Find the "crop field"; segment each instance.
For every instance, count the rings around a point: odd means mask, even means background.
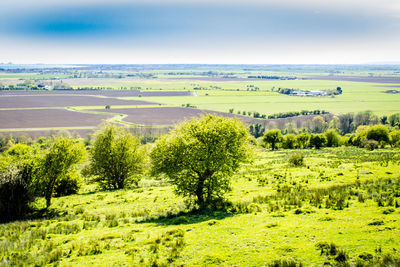
[[[202,114],[210,114],[221,115],[227,117],[237,117],[247,123],[258,121],[249,117],[214,111],[197,109],[192,108],[172,107],[155,107],[153,108],[130,108],[124,109],[114,108],[107,110],[92,110],[90,111],[109,112],[127,115],[127,117],[123,119],[123,121],[142,125],[173,125],[183,121],[192,119],[194,117],[198,117]]]
[[[133,89],[131,90],[99,90],[93,89],[95,90],[75,90],[43,91],[45,90],[37,91],[10,91],[6,90],[0,91],[0,96],[6,95],[25,96],[58,95],[79,95],[86,96],[88,95],[93,96],[118,97],[122,97],[137,96],[135,97],[144,96],[189,96],[193,93],[186,91],[142,91]]]
[[[57,128],[61,127],[65,128],[70,127],[94,127],[100,124],[104,121],[113,117],[112,115],[105,115],[84,113],[72,111],[64,109],[35,109],[29,110],[0,110],[0,129],[17,129],[40,128],[50,128],[52,127]]]
[[[183,199],[173,194],[173,187],[161,180],[150,176],[141,181],[139,188],[113,191],[96,191],[93,185],[85,185],[77,195],[55,198],[51,209],[45,214],[32,214],[30,219],[0,225],[0,257],[6,266],[55,264],[60,266],[77,265],[110,265],[159,266],[166,265],[181,266],[263,266],[284,261],[311,266],[331,265],[394,266],[400,250],[400,197],[398,193],[400,189],[400,160],[398,150],[388,148],[370,152],[364,149],[348,147],[317,150],[292,150],[272,151],[255,149],[253,162],[242,166],[239,172],[233,177],[232,192],[226,197],[232,204],[223,210],[188,212]],[[287,160],[292,154],[302,152],[305,157],[305,165],[293,168]],[[39,199],[35,204],[41,208],[44,203]]]
[[[150,102],[138,100],[126,100],[111,98],[106,98],[90,96],[61,95],[57,96],[47,95],[41,95],[39,96],[6,96],[0,97],[0,108],[27,108],[50,107],[56,107],[79,106],[94,106],[117,105],[151,105],[156,104]]]

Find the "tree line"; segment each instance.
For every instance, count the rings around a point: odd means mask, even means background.
[[[336,129],[328,129],[323,133],[315,134],[304,132],[297,134],[287,133],[289,134],[282,134],[281,130],[277,129],[268,130],[260,137],[263,145],[271,148],[272,151],[280,147],[286,149],[301,149],[312,148],[319,149],[323,147],[353,146],[362,147],[372,150],[378,148],[378,147],[383,148],[387,145],[394,147],[400,147],[400,130],[394,129],[389,130],[389,127],[379,124],[380,125],[367,126],[363,125],[358,127],[354,134],[348,134],[344,136],[340,135]]]

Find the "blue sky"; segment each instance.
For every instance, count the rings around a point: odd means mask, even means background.
[[[95,0],[63,0],[53,1],[3,0],[0,4],[0,62],[29,63],[125,63],[253,63],[262,64],[319,63],[323,64],[342,63],[400,62],[400,5],[397,0],[371,0],[367,1],[353,0],[282,0],[278,1],[266,0],[229,1],[163,0],[134,1],[116,0],[111,1]]]

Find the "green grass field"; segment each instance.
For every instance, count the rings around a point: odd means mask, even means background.
[[[235,112],[240,111],[254,111],[266,114],[270,114],[291,111],[312,110],[319,109],[338,114],[370,110],[379,115],[389,115],[395,113],[400,112],[400,94],[388,94],[383,92],[389,88],[381,87],[386,85],[380,84],[352,82],[320,81],[314,80],[296,80],[292,81],[235,82],[201,82],[195,81],[197,85],[211,90],[195,90],[198,96],[166,97],[144,97],[140,99],[178,106],[188,103],[195,105],[199,108],[228,112],[229,109],[234,108]],[[322,89],[333,89],[339,86],[343,89],[343,94],[335,97],[300,97],[283,95],[276,92],[271,92],[271,88],[294,88],[315,90]],[[157,83],[151,83],[145,86],[153,89],[160,88],[167,90],[175,89],[190,88],[190,82],[184,83],[182,81],[173,87],[170,83],[159,84]],[[248,85],[254,85],[260,88],[260,91],[246,91]],[[217,90],[211,89],[210,85],[222,88]]]
[[[342,147],[333,149],[313,150],[303,150],[306,165],[299,167],[289,166],[288,159],[295,150],[269,151],[257,149],[252,163],[243,165],[238,174],[232,177],[232,191],[226,197],[233,204],[220,211],[188,212],[183,199],[173,194],[173,188],[162,180],[149,177],[142,180],[139,188],[113,191],[96,191],[94,185],[85,184],[78,195],[55,198],[50,211],[46,215],[32,214],[31,219],[0,225],[0,265],[6,266],[50,264],[64,266],[88,265],[98,266],[121,265],[148,266],[179,265],[190,266],[264,266],[276,260],[286,259],[302,263],[306,266],[320,266],[328,262],[334,265],[360,262],[368,266],[375,262],[396,257],[400,248],[400,202],[399,151],[387,148],[370,152],[360,148]],[[44,200],[39,199],[35,205],[39,208],[44,207]],[[321,248],[330,247],[328,252],[321,252]],[[345,255],[344,262],[338,255]]]

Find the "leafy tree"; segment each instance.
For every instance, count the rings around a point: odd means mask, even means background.
[[[325,145],[327,141],[325,135],[323,134],[312,134],[310,138],[310,145],[316,149],[319,149]]]
[[[288,149],[293,149],[295,147],[296,143],[296,136],[293,134],[288,134],[284,136],[283,143],[283,148]]]
[[[373,125],[375,126],[371,126],[367,131],[367,136],[366,136],[368,140],[374,140],[381,144],[381,147],[383,147],[385,143],[388,143],[389,141],[389,132],[387,127],[383,125]]]
[[[309,144],[310,136],[308,133],[302,133],[296,136],[296,141],[297,143],[299,148],[303,148],[303,149],[307,148]]]
[[[396,130],[389,133],[390,136],[389,143],[392,147],[399,147],[400,145],[400,130]]]
[[[264,135],[265,129],[261,124],[257,123],[255,124],[253,124],[249,126],[249,130],[251,135],[252,135],[256,138],[257,138]]]
[[[281,142],[282,142],[283,138],[283,137],[280,130],[278,129],[274,129],[267,131],[264,135],[263,140],[266,144],[270,144],[271,145],[271,149],[274,150],[276,149],[276,145]]]
[[[208,206],[216,199],[221,199],[224,193],[230,190],[230,178],[238,169],[241,163],[249,159],[249,135],[245,126],[239,119],[227,118],[211,115],[207,115],[189,122],[185,122],[179,125],[170,134],[163,137],[157,141],[156,145],[152,151],[151,156],[154,174],[165,174],[172,184],[176,185],[176,192],[181,195],[195,198],[200,208]]]
[[[350,113],[346,114],[344,114],[339,116],[339,127],[341,134],[345,134],[350,133],[354,130],[354,125],[353,123],[354,119],[354,115]]]
[[[339,130],[340,126],[340,122],[339,117],[335,116],[334,115],[332,119],[329,123],[329,128],[337,130]]]
[[[53,196],[55,187],[59,181],[61,179],[78,163],[80,163],[85,157],[85,149],[83,145],[79,143],[75,143],[71,138],[63,137],[56,137],[51,146],[49,150],[44,157],[42,165],[42,188],[44,196],[46,200],[46,204],[47,208],[51,205],[51,200]]]
[[[327,129],[328,125],[325,121],[323,117],[321,116],[317,116],[313,118],[312,123],[312,131],[315,133],[321,133],[325,131]]]
[[[144,170],[145,162],[145,156],[144,152],[140,147],[140,141],[130,133],[121,127],[119,127],[112,125],[106,125],[103,129],[98,132],[92,148],[89,150],[90,158],[90,163],[86,170],[87,174],[94,176],[93,180],[99,184],[102,189],[121,189],[130,185],[137,185],[140,177],[138,175]]]
[[[400,113],[395,113],[397,114],[393,114],[388,117],[389,124],[393,127],[398,126],[399,126],[400,122]]]
[[[28,204],[35,199],[39,192],[37,189],[37,182],[39,175],[41,155],[39,152],[26,145],[18,144],[13,146],[4,153],[4,155],[0,155],[0,221],[6,221],[19,218],[28,210]]]
[[[32,194],[29,186],[29,182],[25,180],[20,170],[14,167],[10,167],[5,171],[0,172],[0,221],[6,221],[18,218],[28,209],[29,202],[33,200],[33,194]]]
[[[337,132],[337,131],[333,129],[330,129],[325,132],[325,136],[327,141],[326,146],[329,147],[338,147],[340,143],[340,136]]]

